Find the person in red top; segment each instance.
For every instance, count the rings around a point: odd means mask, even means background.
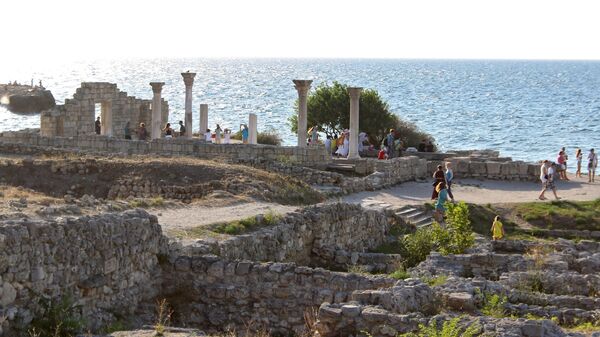
[[[379,160],[383,160],[387,159],[387,155],[383,146],[382,147],[379,151],[378,154],[378,158]]]
[[[439,183],[444,182],[445,184],[446,179],[445,174],[443,170],[443,166],[442,165],[438,165],[436,170],[433,175],[433,179],[434,177],[435,181],[433,184],[432,200],[434,200],[438,198],[439,193],[436,188],[437,187]]]
[[[566,174],[566,162],[565,153],[562,151],[560,151],[557,157],[557,162],[559,166],[559,175],[561,179],[569,181],[567,180],[569,180]]]

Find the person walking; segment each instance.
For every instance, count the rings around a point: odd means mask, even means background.
[[[326,137],[325,144],[324,142],[326,152],[327,152],[329,157],[331,157],[331,147],[332,139],[331,135],[327,135]]]
[[[453,171],[451,166],[452,166],[451,162],[446,162],[445,166],[446,166],[445,176],[447,188],[448,195],[450,198],[452,202],[454,202],[454,198],[452,192],[451,187],[453,179]]]
[[[448,192],[446,188],[445,182],[441,181],[435,188],[436,194],[438,195],[437,200],[435,205],[435,209],[434,218],[441,224],[443,221],[446,209],[445,204],[448,199]]]
[[[502,222],[500,221],[500,217],[497,215],[494,219],[491,229],[493,241],[500,240],[504,237],[505,233],[504,231]]]
[[[444,173],[442,165],[438,165],[436,170],[433,175],[433,177],[435,180],[433,184],[432,200],[434,200],[438,198],[438,194],[437,187],[439,183],[444,182],[445,184],[445,173]]]
[[[167,123],[165,127],[161,130],[164,132],[165,138],[169,139],[173,138],[173,129],[171,127],[170,123]]]
[[[126,124],[124,128],[124,138],[128,140],[132,140],[131,135],[130,123],[129,120]]]
[[[206,142],[212,142],[212,138],[211,138],[212,136],[211,131],[210,129],[206,129],[205,133],[204,134],[204,138]]]
[[[97,117],[97,118],[95,122],[95,133],[98,135],[102,134],[101,133],[101,124],[100,117]]]
[[[575,155],[577,166],[576,177],[582,178],[581,169],[581,168],[583,156],[582,152],[580,148],[577,148]]]
[[[594,182],[595,180],[595,173],[597,166],[598,162],[598,158],[593,148],[589,151],[588,158],[588,182]]]
[[[226,144],[230,144],[231,130],[227,128],[225,129],[224,130],[224,143]]]
[[[139,140],[145,141],[147,138],[147,131],[144,123],[140,123],[139,127],[137,131],[138,139]]]
[[[179,121],[179,136],[181,137],[185,136],[186,130],[185,125],[184,127],[183,121]]]
[[[541,200],[545,200],[548,199],[544,196],[546,190],[551,189],[556,199],[557,200],[561,199],[557,196],[556,189],[554,182],[554,178],[555,170],[551,163],[545,159],[541,167],[541,171],[540,178],[542,182],[542,190],[538,198]]]

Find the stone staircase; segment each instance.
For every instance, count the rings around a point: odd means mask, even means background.
[[[394,210],[394,215],[403,221],[408,224],[413,225],[417,228],[425,227],[431,225],[434,219],[433,218],[432,213],[421,206],[414,206],[406,205]]]

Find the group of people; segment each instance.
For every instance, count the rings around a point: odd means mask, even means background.
[[[451,163],[446,161],[445,166],[445,171],[443,165],[438,165],[436,170],[433,175],[434,180],[433,185],[433,190],[431,199],[435,201],[435,208],[434,217],[438,222],[442,222],[446,211],[445,204],[448,200],[454,203],[454,197],[451,188],[454,176]]]
[[[222,129],[217,123],[213,133],[209,128],[203,133],[200,135],[208,142],[213,142],[217,144],[231,144],[231,129],[226,128]],[[124,138],[130,140],[132,139],[132,133],[135,132],[138,140],[147,140],[148,136],[148,132],[144,122],[140,123],[136,130],[132,130],[129,120],[124,127]],[[187,131],[183,121],[179,121],[179,133],[175,132],[170,123],[166,123],[165,127],[160,130],[164,138],[168,139],[185,136]],[[249,130],[247,124],[241,124],[240,129],[241,137],[244,144],[248,144]],[[100,135],[102,130],[102,125],[100,117],[97,117],[94,126],[96,134]]]
[[[542,183],[542,189],[538,197],[541,200],[546,200],[545,193],[547,190],[551,190],[558,201],[559,198],[556,192],[555,180],[558,179],[569,181],[567,174],[568,155],[564,146],[559,152],[555,163],[548,160],[543,160],[540,171],[540,179]],[[595,182],[595,175],[598,162],[598,155],[592,147],[587,156],[588,182]],[[582,176],[581,170],[584,157],[581,149],[577,148],[575,153],[576,165],[576,171],[575,176],[581,178]]]
[[[326,149],[332,156],[337,157],[347,157],[349,152],[350,140],[350,132],[347,128],[341,132],[339,138],[337,134],[332,135],[327,135],[325,140],[324,145]],[[359,153],[364,151],[365,145],[370,146],[367,133],[361,131],[358,135],[358,149]],[[308,140],[309,145],[312,144],[317,144],[318,140],[318,135],[315,128],[311,128],[309,131],[310,136]]]

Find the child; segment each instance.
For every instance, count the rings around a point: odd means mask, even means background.
[[[495,216],[491,229],[492,235],[492,237],[494,241],[502,239],[505,235],[502,222],[499,220],[499,216]]]
[[[384,147],[382,147],[378,153],[378,159],[381,160],[387,159],[387,154]]]

